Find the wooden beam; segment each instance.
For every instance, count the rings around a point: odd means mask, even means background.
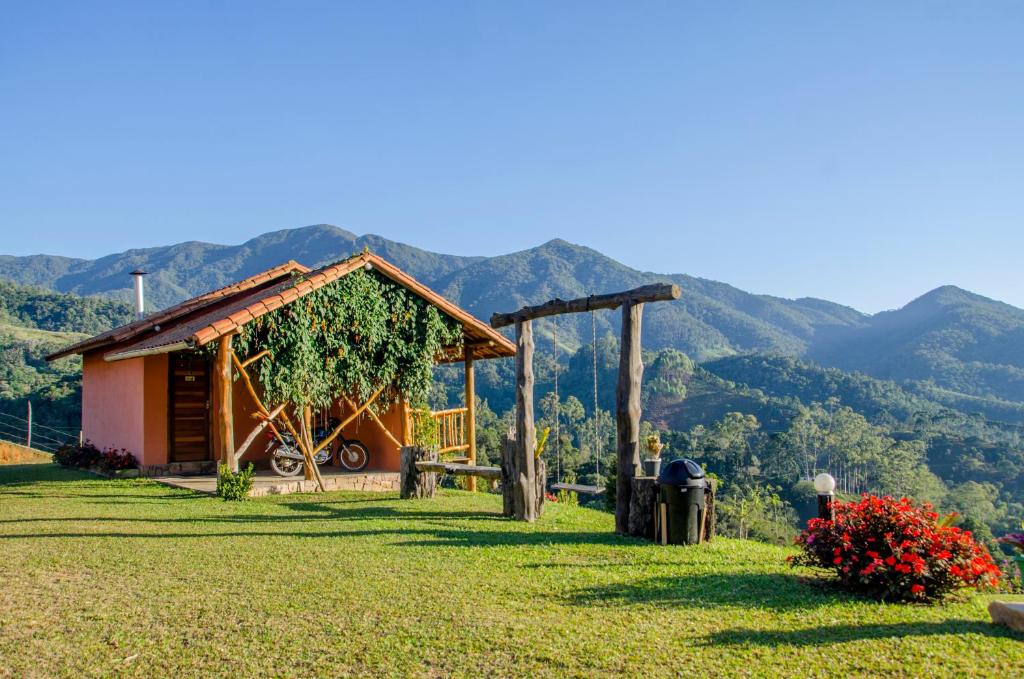
[[[304,474],[306,480],[315,480],[321,492],[325,490],[325,485],[317,464],[314,458],[313,448],[312,409],[308,405],[303,407],[301,432],[303,436],[301,447],[305,458]]]
[[[457,475],[465,475],[471,478],[479,477],[491,479],[501,479],[501,467],[480,466],[469,464],[460,464],[448,462],[418,461],[414,465],[418,470],[423,471],[445,473]]]
[[[369,408],[363,409],[368,413],[373,421],[377,424],[388,439],[394,443],[397,447],[401,448],[402,446],[401,442],[394,436],[382,422],[373,410]],[[356,405],[354,403],[348,396],[343,396],[344,399],[348,405],[354,409],[356,409]]]
[[[554,299],[541,305],[524,307],[516,312],[506,313],[495,313],[491,316],[490,325],[495,328],[505,327],[514,323],[554,315],[589,311],[597,309],[613,309],[628,303],[637,303],[674,300],[681,296],[680,286],[672,284],[654,284],[636,288],[628,291],[579,298],[567,301],[559,299]]]
[[[370,398],[367,402],[357,408],[349,416],[342,420],[328,436],[316,446],[313,451],[313,455],[317,454],[325,447],[331,444],[337,436],[341,434],[342,430],[372,404],[381,394],[385,387],[380,387]]]
[[[241,362],[241,367],[244,368],[257,361],[264,357],[269,356],[271,352],[268,350],[263,350],[251,357]]]
[[[265,416],[269,416],[270,412],[259,396],[248,374],[237,355],[232,351],[231,358],[259,413]],[[282,410],[280,414],[281,420],[295,440],[304,456],[305,464],[314,464],[309,450],[306,446],[304,438],[292,423],[286,411]],[[327,491],[318,470],[316,476],[321,491]]]
[[[532,324],[531,320],[517,320],[515,324],[516,336],[516,432],[513,481],[514,485],[513,504],[513,515],[516,519],[531,522],[536,519],[535,486],[535,437],[533,394],[534,384],[533,362],[534,346]]]
[[[266,417],[260,416],[262,421],[258,423],[244,441],[234,452],[234,456],[236,465],[240,459],[259,434],[268,427],[272,427],[272,420],[280,414],[286,406],[283,404],[279,406]]]
[[[408,402],[404,395],[399,395],[400,413],[402,421],[402,434],[401,438],[403,447],[410,446],[412,442],[411,429],[411,419]]]
[[[640,421],[641,409],[640,402],[643,367],[641,355],[641,332],[643,309],[643,303],[626,302],[622,309],[622,329],[620,349],[620,359],[616,392],[617,448],[616,517],[616,532],[628,535],[632,482],[640,466]]]
[[[465,354],[464,364],[465,382],[465,402],[466,406],[465,421],[465,434],[470,465],[475,465],[477,456],[476,443],[475,412],[475,381],[473,359],[474,361],[474,350],[472,346],[466,346],[464,350]],[[473,493],[477,490],[476,478],[471,476],[468,480],[467,489]]]
[[[232,472],[238,472],[238,463],[234,456],[235,449],[233,431],[232,373],[233,335],[228,334],[218,340],[213,377],[213,397],[216,403],[214,433],[215,457]]]

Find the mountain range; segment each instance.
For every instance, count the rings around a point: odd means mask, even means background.
[[[495,257],[463,257],[432,252],[373,235],[359,236],[334,226],[318,225],[267,233],[235,246],[192,241],[168,246],[130,250],[92,260],[45,255],[0,257],[0,279],[62,292],[130,299],[131,281],[127,273],[139,267],[149,272],[146,301],[156,309],[239,279],[291,258],[314,267],[368,248],[480,317],[557,297],[569,298],[624,289],[654,282],[679,283],[684,293],[678,302],[649,305],[645,312],[644,345],[650,349],[676,347],[700,362],[737,354],[770,354],[803,357],[826,365],[905,383],[930,397],[962,409],[983,411],[1007,402],[1024,402],[1024,310],[949,285],[929,292],[897,310],[868,315],[843,305],[816,298],[789,299],[746,292],[724,283],[682,274],[665,274],[635,270],[595,250],[556,239],[531,249]],[[582,314],[539,322],[540,351],[551,351],[552,339],[568,352],[592,340],[591,318]],[[614,312],[598,312],[593,319],[599,336],[618,330]]]

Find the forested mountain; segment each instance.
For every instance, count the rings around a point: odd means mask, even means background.
[[[131,320],[132,310],[129,304],[115,300],[50,292],[39,288],[0,282],[0,433],[11,439],[23,429],[21,421],[26,415],[27,402],[31,399],[36,420],[42,426],[36,443],[44,447],[59,439],[63,442],[62,430],[73,439],[80,425],[81,392],[80,387],[81,358],[72,356],[49,364],[45,359],[46,355],[73,342]]]
[[[267,233],[234,246],[195,242],[129,251],[92,260],[46,256],[18,257],[0,256],[0,278],[83,295],[106,295],[128,300],[131,284],[128,272],[138,267],[148,270],[147,301],[155,309],[243,277],[290,258],[312,266],[342,258],[367,246],[485,320],[495,311],[512,309],[556,297],[569,298],[669,280],[682,286],[683,296],[677,303],[649,305],[645,313],[644,344],[647,349],[677,348],[700,362],[749,352],[811,358],[828,365],[897,381],[922,396],[968,412],[985,412],[989,417],[1015,419],[1016,404],[1024,402],[1024,311],[953,287],[938,288],[898,310],[869,316],[830,301],[808,298],[793,300],[749,293],[720,282],[678,274],[660,274],[635,270],[588,248],[557,240],[523,251],[496,257],[457,257],[430,252],[373,235],[359,236],[327,224]],[[563,353],[592,342],[591,317],[583,314],[537,322],[538,351],[551,352],[554,339]],[[614,312],[598,312],[593,319],[598,338],[617,334],[618,322]]]
[[[147,302],[154,308],[159,309],[206,291],[225,285],[291,259],[312,267],[331,262],[367,248],[393,262],[416,277],[431,280],[481,259],[437,254],[372,235],[358,236],[334,226],[317,225],[266,233],[239,245],[223,245],[193,241],[162,247],[135,249],[91,260],[39,255],[22,257],[0,256],[0,278],[26,285],[37,285],[56,291],[87,295],[107,295],[130,300],[132,283],[127,274],[138,267],[147,271]]]
[[[1024,402],[1024,310],[951,286],[946,286],[929,292],[898,310],[880,313],[871,317],[860,327],[812,347],[810,356],[822,363],[848,370],[858,370],[884,379],[930,381],[943,388],[969,395]]]
[[[368,247],[481,317],[558,296],[568,298],[662,281],[677,282],[686,291],[681,301],[671,305],[651,305],[646,316],[645,341],[649,347],[674,346],[699,359],[750,351],[770,351],[802,355],[817,336],[860,326],[866,317],[853,309],[822,300],[792,300],[748,293],[723,283],[677,274],[671,275],[637,271],[591,249],[557,239],[525,251],[497,257],[459,257],[433,253],[376,236],[358,236],[327,224],[268,233],[236,246],[189,242],[170,246],[126,251],[90,261],[41,255],[26,257],[0,256],[0,279],[83,295],[110,295],[128,301],[132,284],[127,273],[138,267],[151,273],[147,281],[147,303],[156,309],[252,274],[289,258],[312,266],[336,260]],[[559,341],[572,350],[591,337],[590,318],[579,316],[557,320]],[[600,311],[595,319],[599,336],[616,330],[618,321],[613,313]]]

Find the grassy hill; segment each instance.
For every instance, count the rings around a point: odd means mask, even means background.
[[[80,333],[55,332],[22,326],[0,321],[0,437],[20,441],[25,433],[24,419],[26,415],[28,400],[32,401],[34,418],[38,425],[58,430],[38,430],[34,444],[43,449],[51,450],[70,439],[75,438],[80,427],[81,395],[81,358],[70,357],[51,364],[45,360],[45,356],[55,350],[88,336]]]
[[[44,356],[58,349],[131,319],[131,307],[125,303],[103,298],[84,298],[71,294],[56,293],[39,288],[0,282],[0,438],[20,439],[24,433],[27,404],[31,399],[35,421],[42,427],[36,432],[35,443],[48,451],[76,435],[80,425],[81,396],[80,385],[81,359],[70,357],[50,364]]]
[[[0,581],[0,673],[10,676],[319,676],[755,676],[1019,676],[1024,670],[1024,635],[990,624],[985,608],[991,597],[980,595],[938,606],[893,605],[859,600],[822,586],[812,572],[785,565],[790,549],[726,538],[694,547],[663,547],[614,535],[611,514],[549,503],[541,520],[532,526],[502,519],[498,496],[449,491],[430,501],[399,501],[392,495],[344,493],[292,495],[233,504],[164,487],[147,480],[111,481],[39,464],[0,467],[0,531],[7,575]]]

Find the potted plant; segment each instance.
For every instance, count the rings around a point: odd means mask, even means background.
[[[659,475],[660,471],[661,460],[660,456],[665,444],[660,439],[660,434],[656,432],[647,436],[646,441],[646,448],[649,456],[643,462],[643,467],[644,475],[655,477]]]

